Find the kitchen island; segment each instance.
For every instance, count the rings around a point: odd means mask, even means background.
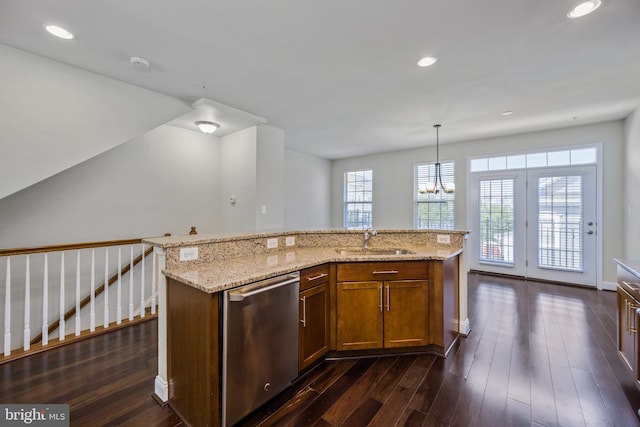
[[[436,353],[444,357],[459,335],[468,333],[469,329],[466,313],[466,291],[464,249],[466,231],[379,230],[375,238],[366,242],[369,250],[363,250],[363,231],[333,231],[293,232],[228,237],[202,236],[170,237],[146,241],[156,246],[156,256],[167,280],[166,289],[161,289],[159,309],[159,372],[155,392],[161,400],[167,400],[172,409],[190,425],[221,425],[223,410],[224,295],[226,291],[259,281],[293,273],[300,274],[300,341],[293,344],[300,347],[299,374],[328,356],[337,357],[419,351]],[[168,385],[164,399],[163,380]],[[259,357],[278,357],[278,355],[255,355]]]

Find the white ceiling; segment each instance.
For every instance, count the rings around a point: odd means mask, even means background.
[[[482,1],[390,0],[191,0],[169,1],[147,0],[1,0],[0,5],[0,43],[156,91],[190,104],[203,97],[267,119],[268,123],[285,130],[287,148],[328,158],[338,158],[435,144],[434,122],[442,123],[440,142],[445,143],[623,118],[640,105],[640,2],[636,0],[605,0],[596,13],[571,21],[565,15],[577,1],[486,0]],[[70,42],[53,38],[42,30],[45,23],[56,23],[74,32],[78,38]],[[150,72],[139,72],[128,62],[133,55],[151,61]],[[440,58],[431,68],[417,68],[416,61],[426,54]],[[506,118],[500,114],[507,109],[515,112]]]

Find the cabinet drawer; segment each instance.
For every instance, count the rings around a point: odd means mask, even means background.
[[[324,283],[328,283],[329,279],[329,266],[330,265],[326,264],[321,265],[305,269],[300,272],[300,291],[302,291]]]
[[[408,261],[404,262],[386,261],[380,262],[342,263],[337,265],[337,282],[360,281],[368,281],[373,280],[377,281],[415,279],[428,279],[428,262],[424,261]]]

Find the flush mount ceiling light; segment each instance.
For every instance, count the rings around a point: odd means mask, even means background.
[[[579,4],[567,13],[568,18],[578,18],[589,14],[597,9],[601,4],[601,0],[589,0]]]
[[[428,56],[420,59],[417,63],[418,66],[423,67],[427,67],[432,65],[436,63],[438,59],[436,57],[432,57]]]
[[[196,121],[195,123],[198,127],[200,131],[206,134],[213,134],[220,126],[219,124],[207,121]]]
[[[150,62],[144,58],[140,57],[130,57],[130,62],[132,65],[136,70],[146,72],[144,71],[149,71],[151,66]]]
[[[513,114],[513,111],[509,110],[505,111],[504,111],[500,114],[503,116],[509,116]]]
[[[56,25],[50,24],[48,24],[44,26],[44,27],[46,31],[55,36],[66,40],[70,40],[75,38],[74,34],[62,27]]]

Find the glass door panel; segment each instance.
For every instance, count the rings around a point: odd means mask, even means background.
[[[533,219],[529,224],[528,230],[529,238],[529,256],[528,277],[596,286],[596,180],[595,165],[582,167],[550,168],[529,171],[528,175],[529,185],[536,191],[529,191],[529,218]]]

